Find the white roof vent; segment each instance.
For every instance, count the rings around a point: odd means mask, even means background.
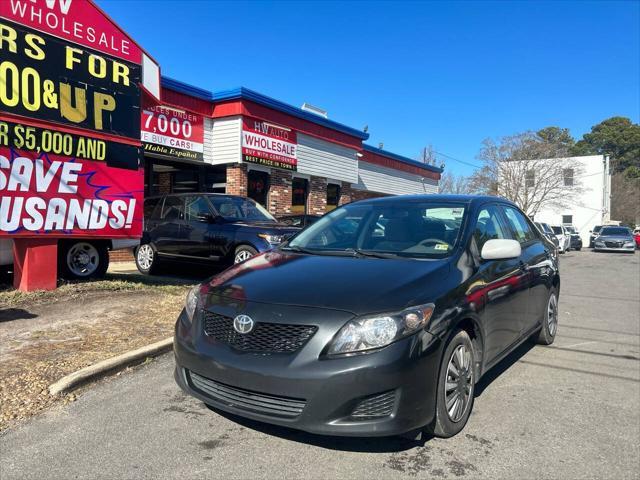
[[[320,116],[326,119],[328,118],[328,116],[327,111],[324,110],[318,107],[312,105],[305,102],[301,107],[301,109]]]

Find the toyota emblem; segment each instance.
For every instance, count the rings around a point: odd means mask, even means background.
[[[241,334],[246,334],[252,331],[254,326],[254,322],[252,318],[246,315],[239,315],[234,318],[233,326],[236,331]]]

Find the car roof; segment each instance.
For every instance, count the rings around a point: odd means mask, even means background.
[[[423,202],[426,201],[431,203],[448,202],[464,203],[472,205],[477,205],[492,202],[499,202],[515,206],[514,203],[502,197],[487,195],[467,195],[445,194],[411,194],[409,195],[388,196],[358,201],[358,203],[393,203],[399,201],[417,202],[419,201]]]

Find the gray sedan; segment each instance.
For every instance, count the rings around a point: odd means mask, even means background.
[[[612,226],[610,227],[603,227],[599,234],[594,241],[594,250],[599,251],[620,251],[633,253],[635,250],[635,241],[630,229],[625,227]]]

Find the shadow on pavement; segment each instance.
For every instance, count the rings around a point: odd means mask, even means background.
[[[20,308],[9,308],[7,309],[0,309],[0,322],[10,321],[14,320],[31,319],[39,316],[28,311]]]
[[[244,427],[272,436],[331,450],[374,453],[388,453],[399,452],[422,446],[432,438],[423,436],[422,440],[413,440],[401,437],[346,437],[317,435],[285,427],[259,422],[232,414],[207,405],[210,410]]]
[[[485,373],[477,384],[475,391],[475,397],[481,396],[485,389],[489,387],[493,381],[499,377],[531,350],[536,346],[533,341],[527,340],[492,368]]]

